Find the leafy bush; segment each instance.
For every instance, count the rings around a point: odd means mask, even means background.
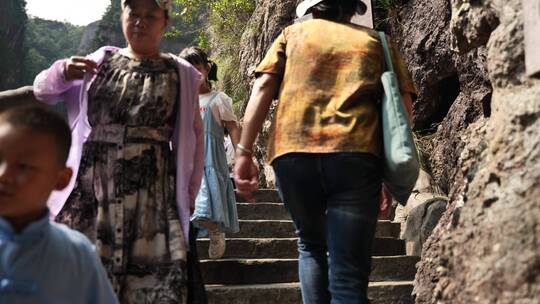
[[[196,40],[198,46],[210,52],[211,57],[219,65],[219,77],[220,81],[218,87],[226,92],[232,97],[235,103],[245,100],[248,94],[241,83],[243,81],[238,69],[240,62],[239,52],[240,46],[240,41],[255,7],[256,0],[174,0],[180,9],[178,14],[174,17],[181,19],[185,23],[193,23],[197,18],[201,18],[201,13],[206,21],[205,26],[198,31],[198,36]]]
[[[406,0],[375,0],[373,3],[374,7],[375,23],[375,28],[380,30],[384,30],[389,21],[395,18],[397,18],[399,10],[401,6]]]

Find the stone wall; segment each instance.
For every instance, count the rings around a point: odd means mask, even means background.
[[[540,81],[527,78],[524,73],[523,29],[521,1],[472,1],[456,0],[455,1],[409,1],[403,9],[393,31],[408,62],[420,91],[420,98],[415,107],[415,120],[417,127],[425,126],[424,121],[432,122],[447,105],[439,103],[446,93],[444,86],[431,86],[432,79],[443,79],[455,72],[459,82],[458,94],[436,131],[430,161],[432,171],[439,184],[449,192],[451,200],[448,209],[425,246],[416,279],[414,293],[417,303],[538,303],[540,291],[540,198],[540,134]]]

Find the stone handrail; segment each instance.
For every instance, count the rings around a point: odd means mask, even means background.
[[[39,104],[35,97],[33,93],[33,86],[26,86],[17,89],[4,91],[0,92],[0,112],[17,105],[26,105]]]

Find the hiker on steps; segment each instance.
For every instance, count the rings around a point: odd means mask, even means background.
[[[232,99],[223,92],[212,89],[211,81],[217,81],[217,65],[208,59],[208,55],[201,48],[191,47],[183,50],[179,56],[190,62],[206,79],[201,84],[199,92],[200,110],[205,130],[205,158],[204,172],[200,190],[196,199],[195,211],[191,219],[202,229],[200,236],[208,232],[210,240],[209,251],[209,257],[213,259],[221,258],[224,254],[226,248],[225,233],[235,233],[239,231],[239,224],[234,190],[232,182],[229,177],[229,171],[224,144],[224,130],[226,129],[230,135],[234,146],[239,141],[240,131],[232,106]]]
[[[298,236],[299,272],[303,301],[310,304],[315,303],[368,303],[367,290],[371,268],[371,253],[377,219],[381,189],[381,134],[378,102],[381,98],[383,90],[380,80],[384,61],[383,50],[377,31],[350,23],[352,16],[359,11],[365,12],[367,6],[359,0],[305,0],[298,5],[297,13],[300,18],[311,11],[315,19],[288,26],[274,43],[256,70],[257,79],[244,118],[244,126],[240,142],[237,146],[235,173],[236,186],[240,194],[249,197],[258,189],[257,169],[252,160],[252,145],[267,115],[272,99],[278,95],[279,101],[274,119],[273,130],[269,138],[268,159],[276,173],[276,182],[280,195],[294,222]],[[409,108],[415,89],[409,74],[394,48],[393,55],[403,97]]]

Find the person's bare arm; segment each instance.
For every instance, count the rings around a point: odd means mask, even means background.
[[[268,113],[271,103],[279,89],[281,80],[278,75],[270,74],[262,74],[256,81],[245,112],[243,130],[240,142],[244,147],[251,148],[255,140],[257,135],[260,131]]]
[[[235,180],[239,194],[243,196],[249,200],[252,199],[252,193],[258,189],[258,170],[252,160],[252,153],[247,152],[246,149],[252,151],[252,147],[257,135],[260,131],[268,113],[271,103],[279,89],[280,85],[281,79],[278,75],[270,74],[263,74],[255,82],[252,93],[245,112],[243,129],[239,143],[243,149],[240,148],[236,149],[236,161],[234,173]]]

